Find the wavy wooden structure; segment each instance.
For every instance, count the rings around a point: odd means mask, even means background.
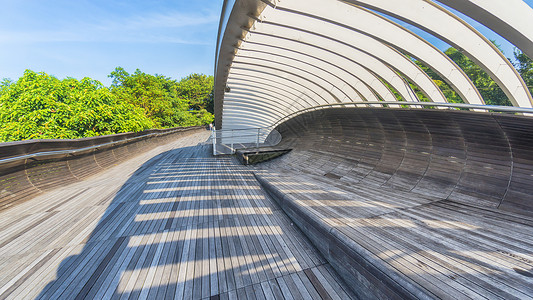
[[[340,108],[315,111],[295,117],[276,128],[283,136],[281,147],[293,148],[290,153],[264,165],[256,173],[256,177],[360,297],[371,298],[527,298],[533,295],[533,138],[531,118],[511,115],[455,111],[360,108]]]
[[[178,128],[163,130],[147,130],[142,132],[111,135],[99,137],[70,140],[33,140],[0,144],[0,211],[13,205],[32,198],[43,192],[85,179],[128,159],[161,144],[203,129],[202,127],[192,127],[190,128]]]

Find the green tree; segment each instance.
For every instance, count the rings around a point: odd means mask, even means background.
[[[189,107],[195,110],[200,110],[204,109],[212,113],[214,112],[213,102],[214,96],[214,92],[213,88],[214,84],[214,80],[213,76],[208,76],[206,75],[194,73],[182,79],[178,84],[178,94],[181,98],[189,100]]]
[[[13,84],[13,81],[11,79],[5,78],[0,81],[0,95],[6,90],[7,90],[8,87]]]
[[[472,81],[485,101],[486,104],[493,105],[503,105],[510,106],[512,105],[507,96],[494,80],[480,67],[455,48],[452,47],[444,52],[448,56],[460,67]]]
[[[207,124],[213,121],[214,116],[205,109],[209,106],[208,101],[212,96],[213,82],[212,78],[205,75],[193,74],[185,78],[178,82],[162,75],[152,75],[144,73],[138,69],[131,75],[119,66],[109,76],[114,80],[111,89],[113,93],[123,101],[128,102],[136,106],[144,109],[146,113],[155,123],[157,127],[195,126]]]
[[[458,94],[447,84],[443,78],[442,78],[436,73],[431,69],[424,64],[419,61],[415,60],[415,63],[432,79],[442,92],[448,101],[448,102],[455,103],[464,103],[464,102]]]
[[[533,60],[526,55],[524,53],[517,49],[515,49],[514,54],[515,59],[516,61],[515,66],[521,76],[528,87],[531,93],[533,93]]]
[[[31,139],[77,138],[118,133],[139,131],[153,127],[155,123],[145,116],[143,110],[121,101],[99,82],[88,78],[78,80],[71,78],[60,80],[45,73],[37,73],[26,69],[24,74],[18,81],[5,86],[0,96],[0,141],[13,141]]]
[[[162,121],[171,109],[171,104],[175,96],[175,89],[167,88],[173,84],[166,84],[167,78],[150,75],[142,72],[138,69],[131,75],[119,67],[109,75],[113,79],[112,92],[116,95],[123,101],[128,102],[138,107],[143,108],[147,116],[154,120],[157,127],[164,127],[171,124],[162,124]]]

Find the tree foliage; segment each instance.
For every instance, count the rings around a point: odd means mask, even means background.
[[[443,94],[450,103],[464,103],[464,102],[458,94],[436,73],[425,65],[418,61],[414,61],[423,71],[427,73],[430,78],[432,79],[442,92]],[[418,89],[418,87],[415,88]]]
[[[455,48],[452,47],[445,51],[445,54],[453,60],[466,74],[472,81],[485,101],[486,104],[493,105],[501,105],[512,106],[511,102],[503,91],[493,79],[479,66]]]
[[[150,75],[137,70],[131,75],[119,66],[109,76],[114,79],[111,88],[104,87],[100,82],[87,78],[79,80],[72,78],[60,80],[45,73],[38,73],[28,70],[15,82],[8,79],[0,80],[0,142],[35,139],[78,138],[126,132],[134,132],[152,128],[205,125],[213,121],[212,107],[213,76],[193,74],[178,82],[162,75]]]
[[[210,100],[213,88],[213,81],[212,76],[193,74],[185,78],[178,82],[162,75],[152,75],[142,72],[138,69],[131,75],[119,66],[112,72],[110,76],[113,80],[111,91],[123,101],[144,109],[147,115],[155,122],[157,127],[194,126],[207,124],[213,121],[214,117],[206,109]]]
[[[508,106],[512,105],[510,101],[506,95],[496,82],[479,66],[457,49],[450,47],[444,53],[458,65],[472,81],[487,104],[494,105],[503,105]],[[441,90],[449,102],[456,103],[464,103],[464,101],[448,83],[435,72],[419,61],[410,57],[436,84]],[[533,92],[533,61],[520,51],[515,49],[514,56],[516,62],[514,65],[528,86],[531,92]],[[421,101],[429,101],[415,84],[411,84],[411,86]],[[496,44],[494,45],[499,48]]]
[[[533,95],[533,60],[526,55],[524,53],[517,49],[515,49],[514,54],[516,61],[515,66],[517,69],[519,73],[524,80],[530,91]]]
[[[142,110],[128,103],[121,102],[106,88],[99,82],[86,77],[81,80],[70,78],[60,80],[45,73],[38,73],[27,70],[19,80],[3,86],[0,96],[0,141],[13,141],[29,139],[64,138],[78,138],[125,132],[138,131],[153,127],[153,121],[146,117]]]
[[[213,90],[214,80],[213,76],[208,76],[206,75],[194,73],[182,79],[178,84],[178,93],[179,97],[189,100],[189,104],[192,109],[196,110],[200,110],[204,109],[211,113],[214,113],[214,95]]]

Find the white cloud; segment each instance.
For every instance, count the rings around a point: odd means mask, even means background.
[[[130,17],[122,16],[111,21],[107,20],[97,20],[90,23],[86,21],[76,22],[66,22],[57,28],[36,30],[16,31],[0,30],[0,44],[21,43],[66,42],[110,42],[163,43],[186,44],[205,45],[211,43],[203,38],[206,26],[213,27],[218,25],[218,16],[210,14],[187,15],[177,12],[155,13]]]
[[[195,15],[185,14],[178,12],[172,12],[164,14],[154,14],[146,16],[138,16],[132,20],[121,23],[115,23],[115,26],[130,29],[166,28],[179,28],[191,26],[197,26],[215,23],[216,24],[218,20],[218,16],[213,14],[209,15]]]

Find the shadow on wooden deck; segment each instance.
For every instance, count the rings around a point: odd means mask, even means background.
[[[205,145],[177,149],[163,153],[151,159],[139,168],[118,191],[89,237],[81,253],[62,260],[56,279],[48,284],[39,295],[38,299],[101,299],[105,298],[158,299],[168,298],[201,299],[212,297],[223,299],[238,299],[324,298],[349,297],[343,284],[329,265],[282,211],[263,193],[252,172],[229,157],[211,158]]]

